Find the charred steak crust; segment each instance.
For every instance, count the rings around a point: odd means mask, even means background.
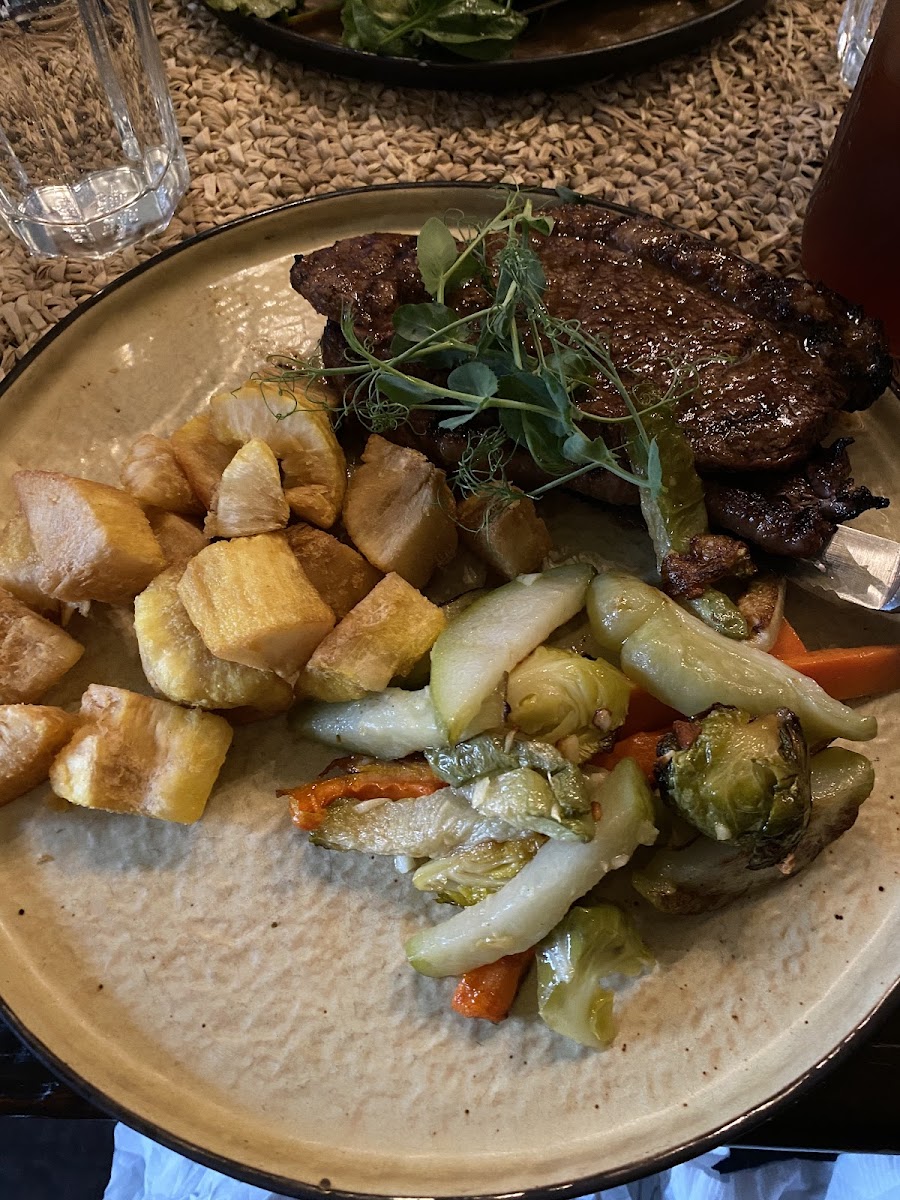
[[[872,494],[867,487],[854,487],[847,451],[853,440],[841,438],[828,447],[817,447],[805,464],[788,473],[750,478],[737,476],[706,478],[704,484],[707,507],[711,522],[740,537],[746,538],[770,553],[799,558],[814,558],[820,553],[841,522],[854,519],[869,509],[886,507],[889,500]]]

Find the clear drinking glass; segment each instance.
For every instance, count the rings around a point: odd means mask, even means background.
[[[188,171],[167,88],[162,60],[152,25],[147,0],[0,0],[0,219],[34,254],[46,256],[70,255],[101,258],[165,228],[188,184]]]
[[[839,26],[837,46],[841,80],[850,88],[854,87],[885,6],[885,0],[846,0]]]

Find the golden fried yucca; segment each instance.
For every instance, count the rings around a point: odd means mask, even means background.
[[[120,468],[120,479],[124,488],[144,505],[177,513],[200,513],[202,509],[186,476],[177,459],[171,442],[150,433],[145,433],[136,439],[130,448]]]
[[[272,714],[286,710],[292,704],[292,687],[275,673],[218,658],[210,652],[189,617],[177,592],[184,567],[176,567],[162,573],[134,600],[135,631],[144,672],[152,687],[166,698],[178,703],[210,709],[234,709],[247,706],[261,713]]]
[[[458,542],[455,520],[455,505],[444,474],[419,452],[392,444],[377,434],[368,439],[361,463],[352,474],[347,490],[343,512],[344,523],[352,542],[368,560],[385,573],[396,572],[418,589],[426,584],[435,567],[453,558]]]
[[[188,480],[203,512],[209,509],[216,489],[224,471],[234,454],[234,446],[226,446],[217,439],[212,429],[211,414],[207,408],[191,419],[173,433],[169,439],[175,458]]]
[[[319,385],[293,385],[260,380],[248,382],[233,391],[219,393],[211,399],[212,429],[221,442],[239,446],[257,437],[267,443],[281,462],[284,478],[285,495],[292,511],[299,517],[323,528],[329,528],[339,516],[346,487],[346,461],[331,424],[330,411],[333,395]]]
[[[341,542],[326,531],[304,524],[288,526],[285,532],[286,539],[307,577],[334,613],[337,620],[341,620],[382,578],[382,573],[365,560],[354,548]]]
[[[201,529],[189,519],[181,515],[160,510],[148,509],[147,516],[152,530],[160,545],[167,567],[183,564],[201,549],[208,544],[209,539]]]
[[[47,778],[52,760],[72,735],[77,725],[77,719],[60,708],[25,704],[0,705],[0,806],[7,803],[31,790]]]
[[[46,593],[42,587],[43,569],[32,540],[24,514],[16,513],[0,531],[0,586],[34,610],[48,616],[57,616],[60,611],[60,602]]]
[[[81,658],[84,648],[61,628],[35,613],[5,590],[0,589],[0,704],[27,704],[37,700],[56,683]]]
[[[263,670],[272,670],[288,680],[293,678],[334,623],[333,613],[301,570],[282,533],[270,533],[214,543],[200,551],[188,564],[177,588],[188,615],[210,651],[218,657]]]
[[[205,533],[211,537],[227,538],[252,535],[284,529],[290,517],[290,509],[283,490],[278,460],[269,445],[260,438],[254,438],[240,447],[223,473],[204,526]]]
[[[510,502],[483,492],[468,497],[458,505],[457,514],[461,540],[491,567],[505,578],[511,580],[519,575],[538,571],[552,548],[552,541],[545,522],[538,516],[533,500],[523,494]]]
[[[181,823],[192,823],[201,817],[234,735],[229,724],[221,717],[110,686],[93,684],[83,695],[81,709],[82,724],[49,768],[51,785],[58,796],[84,807],[139,814]]]
[[[60,600],[75,602],[95,600],[116,604],[131,600],[166,566],[162,551],[137,500],[120,489],[54,472],[20,471],[12,477],[42,569],[42,587]]]
[[[397,574],[390,573],[368,593],[318,646],[298,679],[297,693],[327,701],[343,701],[359,699],[369,693],[383,690],[395,676],[404,676],[431,647],[444,627],[446,620],[443,612]]]

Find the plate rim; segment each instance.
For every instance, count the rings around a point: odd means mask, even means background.
[[[867,1037],[873,1025],[900,1006],[900,979],[896,980],[866,1014],[822,1057],[776,1093],[725,1122],[662,1153],[652,1154],[619,1167],[560,1183],[506,1192],[420,1197],[416,1200],[552,1200],[566,1200],[620,1185],[673,1166],[713,1148],[753,1127],[792,1099],[798,1099]],[[198,1145],[167,1130],[107,1096],[28,1030],[26,1023],[0,993],[0,1017],[47,1068],[64,1080],[76,1093],[130,1127],[182,1155],[238,1180],[304,1200],[385,1200],[386,1193],[357,1192],[303,1182],[246,1165]],[[482,193],[511,185],[495,182],[429,180],[416,183],[391,183],[328,191],[250,213],[200,232],[162,250],[112,280],[65,315],[33,345],[0,382],[0,399],[50,344],[86,312],[135,279],[178,254],[239,227],[313,204],[375,192],[465,190]],[[583,202],[627,213],[641,211],[598,197],[584,196]],[[521,187],[522,192],[559,200],[558,193],[549,188]],[[703,234],[688,231],[712,245],[717,244]]]
[[[691,17],[669,28],[603,47],[560,54],[547,54],[528,59],[502,59],[487,63],[475,61],[448,62],[377,54],[318,39],[252,15],[208,9],[233,32],[279,56],[334,75],[429,90],[461,89],[490,92],[561,84],[572,86],[595,80],[608,73],[647,65],[662,58],[688,51],[720,35],[743,18],[763,9],[769,0],[727,0],[723,7]]]

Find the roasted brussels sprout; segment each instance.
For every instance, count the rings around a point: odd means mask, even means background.
[[[602,903],[590,906],[574,906],[537,949],[537,973],[539,1013],[544,1022],[555,1031],[593,1049],[603,1050],[611,1044],[617,1031],[613,1010],[615,993],[612,985],[621,977],[636,978],[655,964],[654,957],[641,939],[627,915],[617,905]]]
[[[776,864],[797,844],[809,820],[811,802],[808,748],[798,718],[786,708],[757,718],[738,708],[717,707],[696,723],[679,723],[677,731],[660,741],[657,777],[661,793],[668,804],[702,833],[717,841],[730,841],[749,851],[749,866],[754,870]]]
[[[516,829],[539,833],[555,838],[589,841],[593,835],[593,820],[587,784],[581,772],[551,744],[509,736],[484,735],[459,745],[425,750],[427,760],[437,777],[461,790],[477,812],[505,821]]]
[[[626,717],[632,685],[622,673],[603,660],[595,661],[567,650],[539,647],[510,673],[507,690],[510,723],[530,736],[552,743],[572,738],[578,739],[585,758],[596,752],[607,735],[622,724]]]
[[[411,878],[416,889],[435,893],[437,901],[466,907],[476,903],[498,890],[511,879],[533,858],[544,839],[536,834],[516,840],[504,841],[486,840],[457,850],[448,856],[435,859],[421,866]]]
[[[854,823],[860,806],[870,793],[874,783],[874,768],[864,756],[840,747],[830,747],[813,756],[811,763],[812,811],[810,821],[796,846],[784,860],[768,868],[752,871],[748,869],[748,852],[732,843],[715,842],[699,835],[689,846],[656,850],[647,861],[633,871],[632,882],[637,891],[657,909],[668,914],[690,915],[718,909],[751,891],[783,881],[808,866],[824,848],[848,830]]]

